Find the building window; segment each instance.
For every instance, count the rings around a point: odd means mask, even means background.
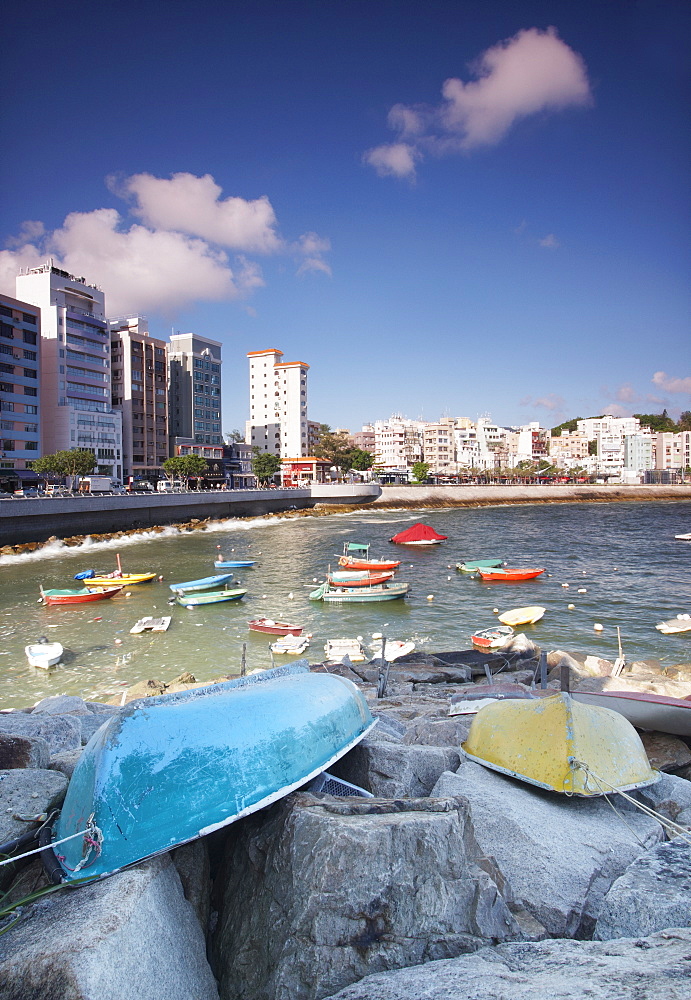
[[[23,331],[23,342],[29,344],[36,345],[37,341],[37,334],[29,331]]]
[[[38,442],[34,441],[27,441],[25,444],[25,449],[28,450],[38,450]]]

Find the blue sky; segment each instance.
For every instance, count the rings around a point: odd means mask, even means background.
[[[224,343],[224,430],[244,426],[248,408],[246,351],[275,347],[310,366],[309,417],[352,429],[395,412],[423,419],[489,414],[502,425],[538,420],[547,427],[576,415],[691,409],[689,250],[689,53],[691,7],[675,0],[594,0],[508,3],[495,0],[258,0],[229,3],[38,3],[5,14],[4,81],[0,289],[13,295],[15,270],[53,259],[105,289],[109,314],[143,313],[153,335],[192,330]]]

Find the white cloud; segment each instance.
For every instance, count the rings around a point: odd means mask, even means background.
[[[565,405],[565,401],[561,396],[551,393],[534,399],[530,396],[523,397],[519,402],[519,406],[533,408],[542,408],[551,412],[562,411]]]
[[[276,231],[277,220],[269,199],[265,196],[249,201],[239,197],[221,198],[222,190],[209,174],[200,177],[187,173],[176,173],[169,179],[155,177],[147,172],[128,177],[120,186],[112,178],[109,182],[112,189],[134,197],[137,203],[132,212],[154,230],[172,230],[199,237],[211,243],[245,252],[272,253],[281,249],[282,241]]]
[[[69,213],[61,228],[48,233],[40,222],[25,223],[19,236],[6,242],[9,249],[0,252],[0,290],[15,296],[15,278],[19,270],[42,264],[51,255],[60,266],[99,285],[106,294],[107,311],[112,315],[133,311],[172,315],[196,301],[238,300],[245,297],[264,284],[261,268],[248,254],[292,254],[297,261],[299,276],[311,272],[332,273],[323,256],[330,250],[330,242],[309,231],[290,245],[278,235],[275,213],[266,197],[249,202],[241,198],[220,198],[221,190],[209,175],[199,178],[186,174],[175,174],[169,182],[146,174],[140,174],[122,181],[119,192],[137,201],[132,213],[140,220],[132,224],[113,209]],[[225,249],[234,248],[238,255],[231,261]]]
[[[671,393],[678,393],[691,394],[691,377],[679,377],[669,376],[663,371],[655,372],[651,381],[665,391]]]
[[[382,175],[414,177],[416,161],[426,152],[442,155],[455,152],[466,152],[479,147],[498,143],[516,121],[536,113],[560,110],[570,106],[587,106],[592,99],[586,68],[581,57],[562,41],[553,27],[543,31],[532,28],[520,31],[513,37],[487,49],[470,69],[476,78],[466,83],[457,78],[449,78],[442,86],[442,101],[437,107],[394,105],[388,116],[389,126],[400,135],[397,143],[377,147],[365,154],[364,159]]]
[[[538,241],[540,246],[544,248],[550,249],[554,249],[559,248],[560,244],[558,240],[554,234],[550,233],[543,238]]]

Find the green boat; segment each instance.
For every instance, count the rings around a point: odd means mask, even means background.
[[[247,593],[247,589],[223,589],[214,591],[204,591],[193,593],[178,593],[175,598],[176,602],[181,605],[188,608],[203,605],[219,603],[241,599]]]
[[[485,569],[498,568],[503,566],[503,560],[499,559],[483,559],[479,560],[468,561],[456,564],[456,569],[462,572],[474,573],[480,568]]]
[[[357,744],[375,724],[363,695],[349,680],[332,674],[311,673],[303,662],[194,690],[133,701],[105,722],[86,745],[73,773],[60,815],[51,830],[45,829],[40,846],[51,848],[43,856],[54,882],[99,879],[212,832],[273,803],[322,773]]]
[[[309,599],[313,601],[323,601],[327,603],[356,603],[385,601],[405,597],[411,587],[409,583],[386,583],[370,587],[332,587],[326,582],[309,594]]]

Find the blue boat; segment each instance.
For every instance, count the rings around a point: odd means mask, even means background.
[[[214,567],[218,569],[229,568],[248,568],[254,566],[256,562],[255,560],[214,560]]]
[[[233,576],[232,572],[227,574],[222,574],[180,583],[170,584],[170,589],[175,593],[182,594],[192,592],[208,590],[222,586],[231,580]]]
[[[220,590],[209,590],[192,593],[182,592],[178,592],[174,600],[179,604],[189,609],[198,606],[225,602],[242,599],[248,590],[241,588],[231,589],[225,588]]]
[[[103,878],[131,865],[212,832],[273,803],[320,774],[357,744],[375,723],[363,694],[348,680],[335,675],[310,673],[305,661],[207,687],[132,702],[107,721],[91,738],[75,768],[60,815],[42,846],[69,838],[46,852],[56,882]]]

